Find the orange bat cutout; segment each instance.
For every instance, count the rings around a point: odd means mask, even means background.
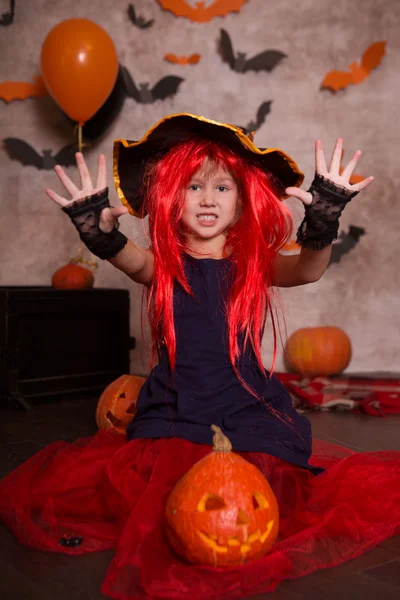
[[[217,16],[223,16],[233,11],[238,12],[247,0],[217,0],[208,6],[205,6],[205,2],[197,1],[193,7],[184,0],[158,0],[160,4],[164,9],[169,10],[179,17],[180,16],[186,17],[192,21],[201,22],[207,22]]]
[[[201,55],[196,53],[189,56],[179,56],[179,57],[172,53],[167,53],[164,57],[165,60],[172,63],[177,64],[183,65],[192,64],[196,64],[200,61]]]
[[[42,78],[39,76],[34,78],[34,83],[10,81],[0,82],[0,99],[4,100],[7,103],[16,100],[23,100],[29,97],[43,97],[48,95],[47,91]]]
[[[301,249],[301,247],[296,243],[295,239],[291,239],[290,241],[285,244],[282,248],[282,250],[287,251],[300,251]]]
[[[352,174],[349,179],[349,183],[353,185],[362,181],[365,179],[363,176],[356,174]],[[344,167],[340,167],[339,171],[340,175],[341,175],[344,169],[342,168]]]
[[[334,92],[336,92],[347,87],[351,84],[359,84],[367,78],[372,70],[380,64],[382,59],[385,54],[386,41],[372,43],[362,56],[361,65],[356,61],[349,65],[349,71],[337,71],[335,70],[328,72],[321,84],[321,89],[329,89]]]

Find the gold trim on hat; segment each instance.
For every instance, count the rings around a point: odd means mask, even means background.
[[[120,146],[119,142],[122,142],[126,140],[115,140],[113,148],[113,175],[114,183],[119,198],[121,202],[128,210],[131,215],[135,216],[140,218],[141,216],[134,210],[125,197],[123,192],[120,186],[120,178],[118,168],[118,162]]]

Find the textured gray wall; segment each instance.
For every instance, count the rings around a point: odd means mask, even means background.
[[[121,114],[101,143],[89,152],[87,162],[94,168],[98,152],[107,153],[111,187],[111,155],[113,138],[138,138],[159,119],[168,114],[186,111],[244,125],[254,118],[257,107],[265,100],[273,100],[272,111],[254,139],[259,146],[278,146],[295,158],[306,175],[305,186],[313,179],[313,140],[319,136],[330,153],[336,136],[344,136],[346,159],[359,147],[365,152],[356,172],[376,176],[376,182],[347,207],[340,225],[346,231],[350,223],[368,230],[354,251],[330,268],[320,282],[308,286],[282,290],[282,301],[285,308],[288,334],[300,327],[327,324],[344,328],[352,339],[354,352],[349,371],[387,370],[399,371],[398,336],[400,317],[398,294],[400,277],[396,262],[399,234],[399,208],[396,185],[399,179],[398,154],[400,23],[400,3],[396,0],[299,0],[248,0],[240,12],[201,25],[162,10],[155,0],[135,0],[137,12],[156,21],[149,30],[138,30],[126,19],[127,0],[93,0],[89,2],[41,0],[17,1],[15,24],[0,28],[0,80],[30,81],[38,69],[41,45],[49,29],[68,17],[88,18],[103,26],[115,42],[121,63],[128,67],[136,82],[148,81],[152,84],[166,74],[176,74],[186,78],[176,97],[144,106],[128,98]],[[1,285],[49,285],[51,274],[77,252],[79,245],[76,233],[63,213],[43,194],[46,186],[62,191],[54,173],[20,165],[0,151]],[[7,105],[0,101],[1,137],[21,137],[37,148],[57,150],[74,139],[70,128],[51,99],[31,99]],[[372,42],[387,39],[387,56],[366,81],[336,94],[318,91],[320,82],[328,69],[344,69],[361,55]],[[289,56],[271,73],[233,73],[215,51],[221,26],[229,32],[236,48],[251,56],[267,48],[279,49]],[[131,292],[133,334],[141,339],[140,311],[141,289],[106,263],[102,263],[96,277],[96,286],[129,288]],[[166,51],[183,56],[199,51],[203,57],[199,65],[182,67],[162,61]],[[124,216],[122,230],[138,243],[146,243],[141,221]],[[132,372],[146,372],[147,330],[133,355]],[[271,364],[270,336],[267,331],[264,346],[265,365]],[[291,202],[297,221],[301,216],[301,205]],[[7,10],[8,2],[0,0],[0,12]],[[73,177],[77,176],[74,167],[67,172]],[[281,351],[277,367],[282,368]]]

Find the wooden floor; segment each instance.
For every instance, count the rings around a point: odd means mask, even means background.
[[[104,574],[113,554],[111,551],[72,558],[62,555],[39,552],[19,545],[5,528],[0,525],[0,598],[6,600],[99,600],[105,598],[99,591]],[[300,579],[282,583],[274,593],[256,597],[271,600],[351,600],[363,599],[368,600],[400,600],[400,535],[386,541],[381,545],[360,557],[334,569],[324,570]],[[61,439],[72,441],[79,437],[92,435],[96,430],[94,419],[95,400],[86,399],[42,405],[32,412],[0,409],[0,476],[4,476],[40,449],[52,442]],[[341,412],[335,413],[308,413],[313,425],[314,437],[345,446],[360,451],[394,449],[400,450],[400,416],[380,418]]]

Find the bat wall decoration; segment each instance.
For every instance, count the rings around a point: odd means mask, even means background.
[[[330,259],[328,267],[332,264],[340,262],[341,258],[352,250],[358,243],[361,237],[366,233],[365,229],[357,226],[350,225],[348,233],[342,231],[339,235],[338,239],[332,244],[332,247]]]
[[[133,25],[134,25],[140,29],[147,29],[153,25],[154,21],[154,19],[148,20],[147,21],[141,16],[136,15],[136,11],[133,4],[129,4],[127,10],[128,16]]]
[[[189,56],[176,56],[175,54],[171,53],[167,53],[164,57],[165,60],[169,62],[174,64],[185,65],[191,65],[196,64],[200,61],[201,55],[196,53]]]
[[[282,247],[282,250],[290,252],[300,252],[301,248],[296,242],[297,241],[293,238]]]
[[[340,233],[338,239],[333,242],[332,246],[330,259],[328,265],[328,267],[335,263],[339,263],[343,256],[349,253],[358,243],[361,237],[366,233],[365,229],[357,226],[350,225],[347,234],[343,231]],[[282,250],[289,252],[301,252],[301,247],[296,242],[294,238],[285,244]]]
[[[246,53],[239,52],[235,55],[230,37],[226,30],[221,29],[218,44],[218,52],[220,53],[222,60],[228,64],[232,70],[240,73],[244,73],[251,70],[257,72],[262,70],[267,71],[272,71],[279,63],[282,59],[287,57],[287,55],[279,51],[273,50],[266,50],[248,59]]]
[[[0,25],[3,26],[7,26],[13,23],[14,18],[15,14],[15,0],[10,0],[10,6],[9,11],[1,14],[0,17]]]
[[[366,178],[362,176],[357,174],[352,174],[349,179],[349,183],[353,185],[362,181]],[[342,174],[343,170],[344,170],[343,167],[340,167],[339,172],[339,174]]]
[[[158,99],[163,99],[176,93],[178,86],[184,79],[173,76],[168,76],[162,79],[151,89],[148,88],[148,84],[141,84],[138,89],[128,69],[124,65],[119,65],[119,70],[117,79],[112,92],[103,105],[91,119],[84,124],[82,132],[85,140],[91,142],[96,141],[102,137],[118,116],[123,108],[126,98],[131,97],[140,103],[148,103],[153,102]],[[74,123],[70,118],[70,123]]]
[[[152,103],[157,100],[163,100],[176,94],[180,85],[184,80],[183,78],[171,75],[163,77],[151,88],[150,88],[148,83],[140,83],[138,88],[136,85],[129,71],[126,67],[122,67],[124,80],[125,90],[127,96],[133,98],[136,102],[145,104]]]
[[[212,3],[206,6],[204,1],[197,1],[194,6],[183,0],[158,0],[159,3],[164,9],[169,10],[177,16],[185,17],[196,22],[207,22],[216,17],[226,16],[229,12],[239,12],[242,7],[248,0],[216,0]]]
[[[343,71],[333,70],[328,72],[321,84],[320,89],[330,89],[333,93],[346,88],[351,84],[358,84],[365,80],[370,74],[372,70],[380,64],[385,53],[386,45],[386,41],[372,43],[363,54],[360,64],[356,61],[350,64],[347,71]]]
[[[12,160],[17,160],[24,166],[33,166],[40,170],[52,170],[56,164],[63,166],[76,166],[75,155],[77,148],[76,144],[71,144],[64,147],[54,156],[52,150],[43,150],[41,154],[36,151],[30,144],[17,138],[4,138],[3,143],[4,149]]]
[[[265,121],[266,116],[269,114],[271,107],[272,101],[264,101],[259,107],[257,111],[256,119],[247,124],[245,129],[247,133],[253,133],[257,131],[262,125]]]
[[[40,97],[49,96],[41,76],[35,78],[33,83],[14,81],[8,81],[0,82],[0,98],[7,103],[17,100],[23,100],[30,97]]]

